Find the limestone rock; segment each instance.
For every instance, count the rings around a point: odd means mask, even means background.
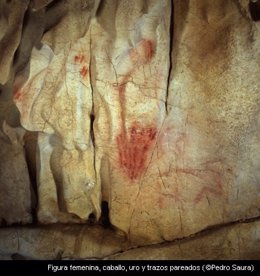
[[[225,259],[234,260],[259,259],[260,255],[259,247],[260,239],[259,228],[260,230],[259,220],[249,223],[240,223],[206,231],[199,233],[193,237],[189,237],[179,241],[171,242],[165,242],[161,244],[132,248],[128,241],[122,236],[109,229],[104,229],[98,226],[92,226],[76,225],[68,226],[56,225],[38,228],[22,227],[0,229],[0,259],[61,259],[85,259],[87,260],[95,258],[110,260],[175,260],[214,259],[221,260]]]
[[[116,234],[110,229],[103,229],[102,227],[94,226],[91,227],[82,225],[52,225],[54,226],[31,228],[23,227],[0,229],[0,255],[6,258],[7,256],[18,255],[24,258],[31,259],[82,259],[103,258],[120,251],[126,248],[125,237]]]
[[[0,130],[0,145],[1,143],[0,152],[1,159],[0,174],[0,223],[9,225],[15,223],[21,223],[23,224],[32,222],[31,209],[32,208],[31,203],[32,192],[30,188],[30,182],[27,165],[25,159],[22,139],[24,134],[24,130],[20,128],[12,128],[6,123],[4,123],[2,132]]]
[[[197,236],[171,243],[167,242],[163,244],[149,246],[128,250],[122,253],[114,254],[113,256],[109,256],[108,259],[115,260],[195,260],[255,260],[259,260],[260,255],[259,244],[260,240],[259,239],[259,221],[252,223],[243,223],[214,230],[207,231]]]
[[[29,0],[22,1],[17,0],[13,1],[1,1],[0,6],[0,54],[0,84],[5,84],[8,80],[9,76],[12,66],[14,55],[20,43],[21,36],[24,16],[29,3]]]

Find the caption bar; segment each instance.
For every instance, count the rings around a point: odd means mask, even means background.
[[[254,264],[242,265],[235,264],[230,265],[218,264],[214,264],[206,263],[208,264],[190,265],[151,265],[147,264],[143,265],[124,265],[120,264],[112,265],[114,264],[106,265],[99,264],[77,265],[72,264],[68,265],[54,265],[50,263],[48,265],[48,271],[55,273],[58,272],[62,272],[71,271],[75,272],[80,271],[105,272],[154,272],[158,271],[159,272],[165,272],[188,271],[212,272],[223,271],[239,271],[254,272]]]

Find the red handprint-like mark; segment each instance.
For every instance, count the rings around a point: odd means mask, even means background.
[[[132,66],[127,74],[123,77],[121,81],[116,88],[118,92],[119,96],[119,100],[121,109],[121,129],[120,133],[117,137],[116,140],[118,148],[119,160],[120,166],[124,172],[130,180],[134,180],[140,177],[144,171],[149,150],[153,144],[157,133],[157,127],[144,127],[137,123],[136,122],[132,124],[131,128],[127,131],[125,127],[125,111],[124,107],[125,103],[125,91],[127,82],[130,77],[132,73],[140,67],[150,62],[154,55],[155,51],[155,43],[152,41],[147,39],[143,39],[138,42],[135,48],[131,48],[128,52],[128,56],[132,62]]]
[[[156,137],[157,129],[153,127],[144,128],[137,123],[134,123],[130,129],[127,136],[127,133],[122,133],[117,136],[117,143],[119,151],[119,162],[120,166],[129,178],[129,179],[134,180],[141,176],[145,168],[147,156],[150,149]]]

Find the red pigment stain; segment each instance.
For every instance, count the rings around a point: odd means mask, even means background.
[[[152,58],[154,56],[155,50],[155,46],[153,41],[145,39],[143,39],[140,43],[140,47],[142,48],[143,52],[143,59],[144,63],[148,63]]]
[[[146,163],[147,156],[150,149],[155,139],[158,130],[154,127],[141,127],[138,123],[134,123],[128,131],[126,131],[125,124],[125,115],[124,111],[125,99],[125,95],[126,85],[132,73],[140,66],[147,64],[151,60],[154,55],[155,51],[155,45],[153,41],[147,39],[143,39],[138,42],[135,48],[129,49],[128,54],[134,66],[129,71],[123,78],[117,86],[116,88],[119,94],[119,100],[121,108],[121,133],[117,137],[116,141],[117,141],[119,156],[119,162],[120,166],[129,179],[134,180],[140,177],[144,171]]]
[[[15,101],[16,100],[20,100],[22,96],[22,89],[14,89],[14,94],[13,92],[14,96]]]
[[[84,55],[79,54],[79,55],[74,56],[74,62],[77,63],[84,65],[83,64],[84,63],[85,63],[86,59]],[[85,65],[80,69],[80,74],[83,78],[87,76],[86,75],[88,74],[88,69],[86,65]]]
[[[129,50],[129,55],[133,63],[138,66],[147,64],[151,60],[154,55],[155,51],[155,45],[153,41],[151,40],[146,39],[142,39],[137,45],[135,48]]]
[[[81,76],[84,77],[87,75],[88,71],[87,67],[85,66],[84,65],[80,71]]]
[[[117,136],[117,141],[119,156],[119,162],[120,166],[129,179],[134,180],[140,177],[143,172],[145,168],[147,156],[150,149],[156,137],[157,129],[153,127],[145,128],[141,126],[137,123],[134,123],[130,129],[128,135],[126,133],[123,129],[122,133]]]
[[[197,194],[194,199],[194,204],[196,204],[200,202],[203,198],[207,196],[209,193],[219,197],[223,195],[223,186],[220,173],[219,172],[208,169],[204,170],[194,169],[189,168],[185,169],[177,169],[177,172],[193,175],[193,176],[201,179],[205,181],[209,181],[209,179],[213,179],[211,180],[216,184],[213,186],[203,186]]]
[[[220,173],[214,172],[213,173],[213,179],[215,183],[215,185],[214,187],[204,186],[196,196],[194,200],[195,205],[196,204],[200,202],[203,198],[204,197],[206,197],[208,193],[210,193],[216,196],[222,196],[223,192],[222,182],[221,180]]]
[[[134,68],[130,69],[128,73],[127,73],[116,87],[117,91],[118,90],[121,109],[121,117],[122,123],[124,126],[125,116],[124,111],[125,99],[125,95],[126,85],[133,72],[140,66],[147,64],[151,60],[154,55],[155,51],[155,45],[154,41],[146,39],[143,39],[138,42],[136,47],[129,50],[128,54],[134,65]]]
[[[172,206],[173,202],[180,204],[182,203],[182,199],[178,190],[177,188],[175,192],[174,190],[174,193],[163,193],[159,196],[158,203],[160,209],[166,209]]]
[[[147,64],[151,60],[154,55],[155,49],[155,44],[153,41],[146,39],[142,39],[137,45],[135,48],[130,49],[128,55],[129,53],[130,58],[135,66],[135,67],[130,70],[123,78],[121,82],[119,83],[117,89],[118,87],[119,94],[123,94],[125,91],[126,84],[130,77],[133,72],[140,66]]]
[[[83,63],[85,60],[85,56],[83,55],[76,55],[74,58],[74,62],[79,63]]]

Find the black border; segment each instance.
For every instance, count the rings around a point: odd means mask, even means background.
[[[243,261],[239,260],[225,261],[227,260],[220,261],[212,260],[198,261],[194,260],[190,261],[165,261],[151,260],[139,261],[97,260],[88,260],[84,261],[72,260],[50,260],[46,261],[14,260],[7,260],[5,261],[0,261],[0,275],[6,275],[10,274],[15,275],[19,274],[26,275],[26,274],[41,275],[92,275],[110,274],[111,275],[126,275],[131,274],[138,275],[142,274],[155,275],[169,275],[190,274],[194,275],[213,274],[222,273],[220,274],[249,275],[260,275],[260,260],[251,260]],[[252,269],[238,270],[238,268],[245,268],[250,267]],[[54,272],[55,268],[62,269]],[[79,268],[84,268],[81,270],[76,270]]]

